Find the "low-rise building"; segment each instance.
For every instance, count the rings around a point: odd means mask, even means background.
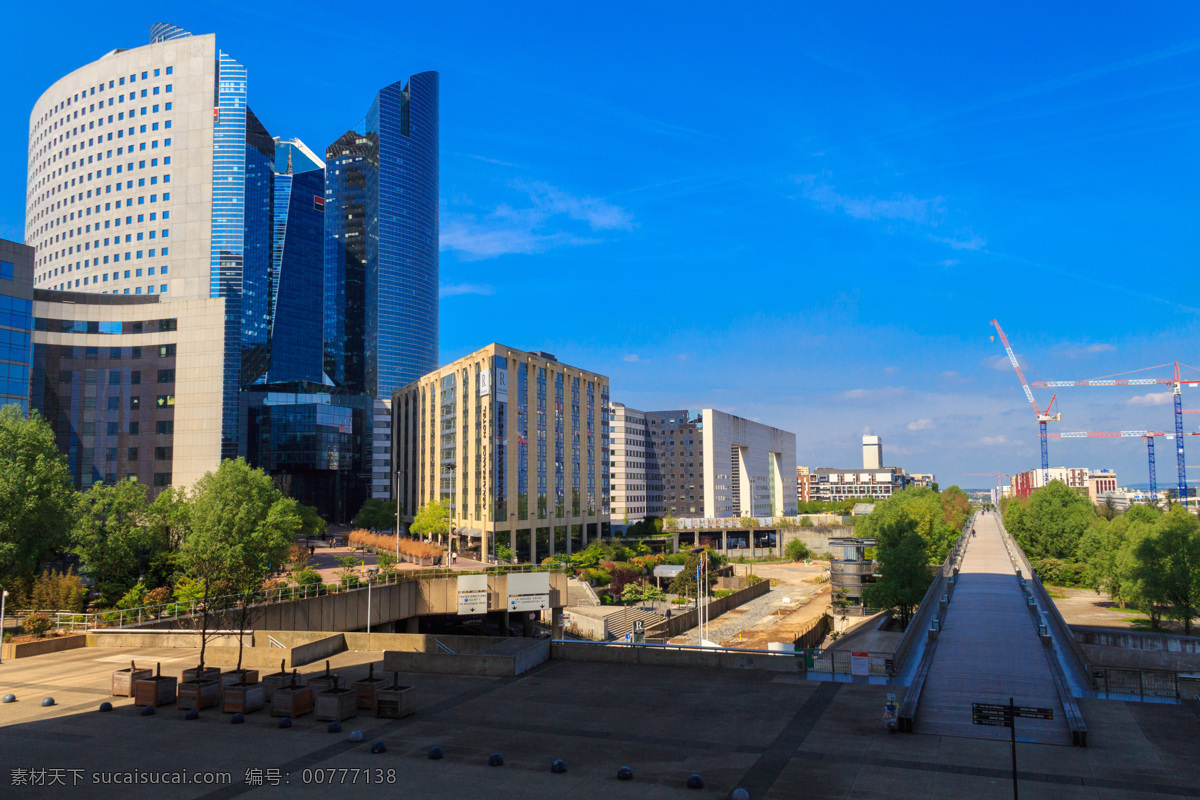
[[[1089,497],[1095,505],[1104,501],[1105,497],[1113,495],[1118,492],[1117,477],[1115,471],[1108,469],[1103,469],[1090,472],[1087,484]],[[1129,502],[1126,500],[1126,507]]]
[[[875,470],[832,468],[819,468],[813,471],[810,477],[810,492],[812,500],[834,502],[871,498],[883,500],[906,487],[904,471],[894,466]]]
[[[1072,488],[1087,490],[1089,473],[1088,468],[1051,467],[1046,470],[1044,476],[1042,468],[1036,468],[1012,475],[1009,480],[1013,496],[1024,497],[1047,484],[1056,480],[1064,483]]]

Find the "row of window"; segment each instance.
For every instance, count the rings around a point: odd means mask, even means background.
[[[39,153],[68,137],[73,132],[67,132],[54,136],[54,131],[64,128],[73,121],[106,106],[103,95],[98,101],[72,111],[67,110],[73,103],[86,102],[88,97],[95,97],[97,89],[103,94],[106,90],[103,82],[97,87],[91,87],[90,92],[85,91],[57,104],[43,115],[35,124],[31,137],[31,145],[36,146],[44,139],[51,137],[47,144],[43,146]],[[133,102],[140,98],[145,98],[173,93],[173,84],[167,84],[162,87],[156,85],[151,88],[131,91],[127,96],[123,90],[115,97],[109,96],[107,106],[111,107],[115,103]],[[108,90],[124,86],[124,77],[108,81]],[[53,115],[63,111],[67,112],[55,120],[51,121]],[[136,74],[130,77],[130,84],[136,83]],[[161,77],[155,69],[155,77]]]
[[[35,318],[35,330],[40,331],[68,333],[133,334],[173,331],[177,331],[177,318],[169,318],[145,321],[96,321],[68,320],[49,318]]]
[[[100,133],[84,142],[77,142],[33,169],[30,177],[31,183],[28,194],[32,194],[46,185],[52,180],[74,170],[82,168],[85,164],[82,156],[58,167],[53,167],[53,163],[72,154],[101,143],[113,141],[113,133]],[[155,132],[161,129],[169,131],[172,127],[172,119],[161,122],[153,121],[128,128],[128,135],[133,136],[138,130],[142,133]],[[126,123],[126,113],[122,112],[116,115],[108,115],[107,124]],[[159,104],[141,108],[141,115],[161,113]],[[87,164],[103,160],[106,153],[102,152],[87,156]],[[125,135],[125,127],[116,131],[116,140],[122,140]],[[165,113],[173,110],[171,103],[166,103],[160,108]],[[34,180],[35,176],[49,168],[48,174]],[[131,110],[128,116],[130,122],[137,115]],[[107,158],[114,157],[111,149],[107,151]],[[101,118],[98,124],[103,127],[105,120]],[[131,154],[134,150],[132,143],[128,148]],[[118,152],[124,151],[124,147],[119,145]],[[93,127],[98,123],[91,123]]]

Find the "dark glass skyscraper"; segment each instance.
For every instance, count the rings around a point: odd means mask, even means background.
[[[375,398],[389,399],[392,391],[435,369],[438,357],[438,219],[439,215],[438,72],[424,72],[380,90],[364,119],[327,148],[325,207],[325,371],[336,384],[356,388]]]

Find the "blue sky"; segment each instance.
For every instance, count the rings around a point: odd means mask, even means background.
[[[988,322],[998,317],[1033,375],[1046,379],[1098,377],[1177,360],[1200,367],[1197,281],[1200,96],[1200,7],[1193,4],[925,4],[918,9],[875,4],[354,4],[355,19],[313,2],[281,6],[202,1],[63,5],[50,26],[36,4],[7,9],[0,37],[10,70],[1,86],[0,153],[0,236],[21,240],[28,112],[38,95],[58,77],[116,47],[139,46],[157,19],[208,33],[250,69],[250,104],[274,135],[298,136],[318,152],[362,116],[377,88],[427,68],[441,71],[442,355],[448,361],[492,341],[556,353],[563,361],[610,375],[614,399],[644,409],[712,406],[797,432],[798,462],[815,466],[858,465],[863,431],[883,435],[886,461],[971,487],[991,484],[966,472],[1014,471],[1037,465],[1036,424]],[[1077,388],[1060,394],[1061,430],[1171,427],[1170,397],[1142,391]],[[1146,480],[1144,446],[1134,441],[1051,442],[1052,464],[1116,468],[1123,483]],[[1173,460],[1162,450],[1159,482],[1173,482]],[[1200,389],[1184,401],[1200,408]]]

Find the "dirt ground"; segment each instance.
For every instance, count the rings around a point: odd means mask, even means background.
[[[754,574],[776,582],[774,594],[781,594],[789,600],[788,604],[779,603],[766,614],[759,614],[759,619],[747,619],[745,627],[720,643],[725,646],[746,649],[766,649],[770,642],[791,642],[816,619],[827,613],[830,607],[829,585],[826,578],[828,566],[826,562],[753,564]],[[733,609],[724,616],[747,612],[741,609]]]
[[[1105,593],[1098,593],[1094,590],[1046,586],[1047,591],[1054,595],[1066,595],[1052,598],[1067,624],[1128,629],[1149,629],[1149,619],[1144,613],[1132,608],[1122,608]],[[1183,633],[1183,626],[1177,621],[1163,619],[1161,629],[1170,632]],[[1200,620],[1193,620],[1193,631],[1200,624]]]

